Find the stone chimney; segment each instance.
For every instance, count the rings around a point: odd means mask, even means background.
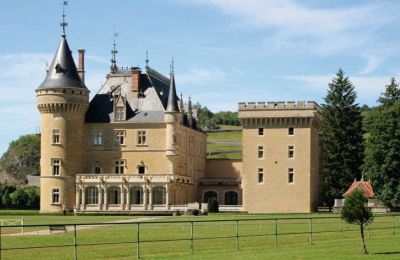
[[[79,56],[79,64],[78,69],[77,71],[83,83],[85,82],[85,51],[84,49],[80,49],[78,50]]]
[[[133,92],[137,92],[139,91],[140,83],[140,79],[141,71],[138,69],[134,69],[136,70],[132,70],[132,81],[131,85],[132,89]]]

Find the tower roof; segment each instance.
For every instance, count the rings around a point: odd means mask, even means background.
[[[86,89],[86,87],[79,76],[78,72],[65,36],[63,34],[60,44],[58,48],[48,71],[45,79],[39,87],[38,89],[55,88],[82,88]]]
[[[171,71],[170,82],[169,93],[168,97],[168,101],[167,105],[166,112],[179,112],[179,108],[178,108],[176,91],[174,75],[173,71]]]

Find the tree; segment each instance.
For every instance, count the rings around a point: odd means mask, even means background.
[[[382,93],[378,100],[379,104],[380,102],[383,107],[389,107],[393,105],[397,100],[400,100],[400,89],[398,83],[397,84],[394,78],[391,78],[391,81],[389,85],[386,85],[385,92]]]
[[[20,209],[27,208],[27,204],[29,200],[29,195],[24,191],[26,190],[19,188],[21,189],[18,189],[12,193],[10,195],[11,202],[14,208]]]
[[[211,197],[210,199],[209,197],[208,204],[208,212],[211,213],[217,213],[219,211],[219,207],[218,202],[216,197]]]
[[[368,254],[365,243],[364,234],[364,229],[367,225],[373,221],[373,217],[372,213],[370,209],[366,207],[368,200],[364,195],[364,191],[361,189],[356,189],[346,198],[342,209],[341,214],[342,218],[347,222],[351,224],[355,224],[359,225],[360,229],[361,238],[362,246],[362,250],[363,254]]]
[[[12,141],[9,145],[8,150],[4,153],[0,159],[0,165],[1,169],[7,173],[19,178],[25,179],[27,174],[31,174],[38,175],[40,171],[39,172],[40,160],[40,136],[31,134],[32,135],[24,135],[15,141]]]
[[[344,72],[340,69],[329,85],[328,93],[325,98],[326,104],[323,105],[322,140],[322,163],[323,185],[323,199],[325,204],[331,207],[335,198],[340,198],[347,188],[355,178],[361,178],[361,165],[363,161],[364,144],[361,112],[359,106],[355,101],[357,96],[354,87],[347,77],[345,77]]]
[[[400,124],[399,120],[400,116],[400,100],[396,100],[391,106],[384,106],[384,104],[379,108],[380,112],[374,121],[366,142],[365,159],[363,169],[367,177],[371,179],[373,186],[378,198],[388,207],[392,207],[396,204],[400,203],[400,182],[399,178],[400,170]]]

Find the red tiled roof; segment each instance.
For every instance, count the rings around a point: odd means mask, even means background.
[[[361,181],[357,181],[355,180],[348,189],[343,195],[343,197],[347,197],[356,189],[362,189],[364,192],[364,196],[368,198],[374,198],[375,196],[372,186],[370,181],[364,181],[362,178]]]

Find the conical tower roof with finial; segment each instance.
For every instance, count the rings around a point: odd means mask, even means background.
[[[166,111],[167,112],[179,112],[179,110],[177,100],[176,87],[175,85],[173,61],[172,60],[171,66],[170,79],[170,83],[168,101]]]

